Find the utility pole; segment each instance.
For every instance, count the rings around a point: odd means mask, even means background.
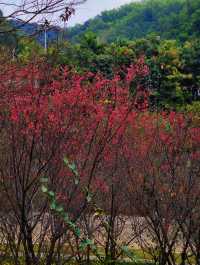
[[[44,44],[45,54],[47,54],[47,40],[48,42],[47,37],[47,32],[50,24],[48,20],[46,18],[43,27],[44,25]]]

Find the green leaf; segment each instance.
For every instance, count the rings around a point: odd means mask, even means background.
[[[48,194],[50,197],[55,197],[55,193],[53,191],[49,191]]]
[[[89,239],[85,239],[81,241],[80,245],[80,249],[83,250],[88,246],[90,246],[94,245],[93,241]]]
[[[66,165],[68,166],[69,164],[69,160],[65,157],[63,160]]]
[[[131,252],[127,246],[122,246],[121,248],[125,255],[131,259],[131,260],[136,261],[139,259],[133,254],[135,253]]]
[[[73,170],[74,175],[77,176],[78,176],[78,171],[77,170]]]
[[[68,165],[71,170],[74,171],[76,170],[76,165],[73,163]]]
[[[48,178],[41,178],[40,181],[42,183],[48,183]]]
[[[56,211],[61,213],[62,211],[63,213],[64,209],[62,206],[58,206],[57,208],[56,206]]]
[[[50,205],[51,210],[55,210],[57,206],[55,199]]]
[[[74,231],[76,236],[79,237],[80,237],[80,233],[81,235],[80,230],[79,228],[76,228],[75,231]]]
[[[75,230],[76,226],[73,222],[69,221],[68,220],[68,225],[69,225],[71,229]]]
[[[78,176],[78,172],[76,168],[76,166],[73,162],[72,164],[69,164],[68,166],[71,170],[75,176]]]
[[[169,122],[167,122],[165,128],[167,132],[170,132],[171,131],[171,127]]]
[[[78,175],[78,173],[75,163],[70,163],[69,160],[65,157],[63,160],[64,162],[71,170],[77,177]]]
[[[43,193],[47,193],[48,190],[46,186],[42,185],[41,188],[41,189]]]

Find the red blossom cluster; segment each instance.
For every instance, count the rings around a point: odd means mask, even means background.
[[[0,177],[3,184],[2,196],[7,199],[7,208],[12,209],[13,218],[19,223],[23,237],[28,239],[22,243],[28,244],[33,235],[36,219],[38,223],[43,215],[45,219],[52,216],[47,211],[46,201],[39,192],[39,179],[44,176],[48,176],[51,189],[55,191],[58,200],[75,220],[87,208],[88,200],[88,194],[92,194],[95,205],[107,212],[112,208],[116,216],[123,214],[142,216],[157,229],[157,221],[163,228],[162,233],[167,237],[174,222],[187,219],[189,213],[191,219],[196,216],[199,208],[198,200],[200,193],[200,189],[198,181],[200,154],[200,127],[193,125],[191,117],[187,117],[180,113],[153,113],[146,111],[148,94],[142,86],[138,85],[136,98],[132,98],[129,93],[129,87],[132,80],[138,76],[145,77],[148,73],[148,69],[144,63],[143,57],[137,63],[129,68],[126,79],[122,80],[117,74],[111,79],[106,79],[100,75],[88,73],[83,76],[72,70],[65,68],[61,71],[50,67],[44,63],[31,64],[24,66],[9,66],[2,70],[0,82],[0,130],[1,138]],[[64,157],[75,164],[77,171],[72,171],[63,164]],[[59,232],[52,234],[52,238],[57,240],[65,231],[62,226],[58,226]],[[139,96],[144,96],[145,100],[135,108]],[[38,212],[38,218],[30,219]],[[27,264],[31,264],[29,257],[27,255]],[[198,222],[192,227],[199,228]],[[54,223],[49,222],[54,229]],[[194,212],[188,211],[193,207]],[[189,194],[187,198],[182,194]]]
[[[25,66],[8,66],[2,73],[0,82],[1,100],[0,108],[1,126],[6,135],[5,141],[9,151],[8,156],[13,157],[16,161],[11,164],[9,175],[15,174],[17,178],[22,178],[21,174],[26,174],[30,184],[33,177],[37,179],[45,170],[50,171],[56,170],[56,182],[59,192],[58,196],[68,200],[64,187],[68,186],[71,180],[65,176],[71,173],[61,164],[65,155],[77,164],[82,184],[87,183],[89,189],[95,179],[100,190],[107,190],[105,182],[107,165],[112,164],[113,148],[119,144],[129,123],[134,121],[137,115],[134,106],[134,101],[129,94],[129,78],[123,82],[117,73],[112,80],[103,78],[100,74],[95,75],[88,73],[83,76],[66,68],[62,69],[62,73],[59,69],[53,69],[47,65],[38,63],[38,64],[33,63]],[[143,75],[147,74],[143,60],[130,67],[128,75],[134,76],[139,74]],[[16,163],[20,168],[16,174],[15,170]],[[30,162],[29,167],[27,160],[29,156]],[[19,161],[24,160],[25,165]],[[15,151],[13,154],[13,147]]]
[[[116,159],[116,154],[125,158],[133,164],[137,161],[143,161],[145,157],[155,146],[162,148],[163,143],[174,160],[173,153],[179,150],[182,137],[185,137],[188,148],[199,142],[200,133],[199,128],[192,128],[188,126],[188,122],[183,115],[172,112],[168,115],[164,113],[157,115],[146,112],[140,114],[137,110],[145,110],[148,106],[147,102],[148,94],[144,88],[138,85],[136,99],[132,99],[129,94],[129,86],[131,81],[138,76],[145,77],[150,72],[145,64],[144,58],[140,58],[136,64],[129,67],[125,82],[117,75],[111,80],[89,73],[83,76],[66,68],[62,69],[62,73],[57,69],[48,68],[48,65],[32,64],[25,66],[9,67],[1,78],[0,89],[2,95],[1,102],[1,123],[6,132],[10,146],[15,145],[17,150],[21,150],[23,144],[22,139],[26,140],[27,148],[31,149],[34,141],[35,153],[39,152],[40,159],[36,156],[37,163],[42,165],[51,161],[57,163],[66,155],[79,165],[80,175],[87,180],[92,170],[92,176],[97,179],[98,187],[105,187],[102,182],[112,169]],[[66,170],[62,166],[59,175],[64,176]],[[60,179],[63,185],[68,185],[68,179]],[[192,157],[198,157],[199,150],[192,152]],[[146,97],[140,105],[138,101],[140,96]],[[48,154],[52,154],[52,159],[48,158]],[[149,168],[149,173],[154,169]],[[158,154],[163,150],[157,150]],[[164,164],[162,168],[168,168]],[[125,167],[121,166],[121,170]]]

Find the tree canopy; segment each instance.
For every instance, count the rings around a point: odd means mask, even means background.
[[[70,28],[68,35],[71,40],[77,41],[81,35],[88,31],[91,31],[96,33],[101,41],[106,42],[112,42],[121,39],[135,39],[144,37],[151,33],[155,33],[165,39],[176,39],[183,41],[191,37],[199,36],[200,30],[200,0],[165,0],[167,1],[159,0],[144,0],[140,2],[135,2],[125,5],[120,8],[109,11],[102,12],[101,15],[89,20],[82,25],[77,25],[74,27]]]

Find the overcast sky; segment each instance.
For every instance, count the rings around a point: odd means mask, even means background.
[[[76,8],[76,13],[70,20],[68,24],[69,25],[71,26],[74,25],[78,23],[82,23],[84,22],[90,18],[94,17],[102,12],[102,11],[120,7],[121,5],[129,3],[135,1],[139,1],[137,0],[87,0],[86,3],[85,3],[81,5]],[[21,1],[19,0],[2,0],[4,1],[0,1],[0,9],[2,9],[4,13],[4,14],[8,14],[9,11],[11,11],[11,8],[6,7],[6,8],[1,5],[1,2],[12,3],[18,3]]]
[[[70,25],[73,25],[77,23],[82,23],[90,18],[91,18],[101,13],[102,11],[120,7],[121,5],[129,3],[133,1],[134,0],[86,0],[88,1],[84,4],[78,7],[77,6],[76,14],[71,18]]]

